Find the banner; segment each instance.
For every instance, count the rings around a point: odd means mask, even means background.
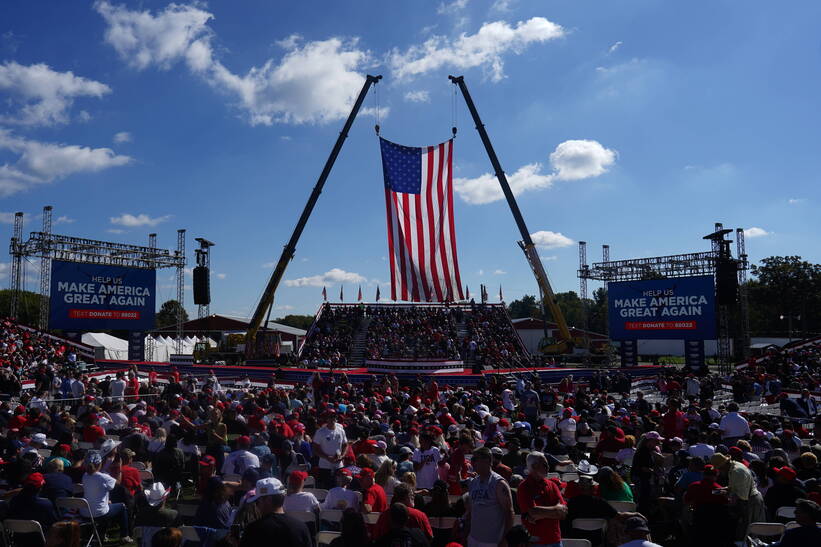
[[[662,339],[677,340],[703,340],[716,338],[715,291],[713,275],[658,280],[614,282],[608,284],[608,304],[610,337],[614,340]]]
[[[77,331],[119,330],[138,331],[154,329],[156,271],[152,270],[115,266],[80,263],[52,260],[49,328]]]

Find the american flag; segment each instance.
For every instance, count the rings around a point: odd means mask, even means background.
[[[439,145],[418,148],[399,145],[380,138],[385,187],[392,299],[407,301],[452,301],[463,297],[457,257],[453,210],[452,167],[453,138]]]

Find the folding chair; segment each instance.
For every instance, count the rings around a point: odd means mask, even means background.
[[[89,547],[95,539],[99,547],[103,547],[103,542],[101,539],[97,523],[91,512],[90,507],[86,499],[82,498],[74,498],[60,497],[55,500],[55,504],[58,513],[63,519],[77,521],[81,527],[91,525],[92,532],[84,547]]]
[[[561,476],[561,480],[564,482],[571,482],[578,481],[580,477],[579,473],[571,472],[567,473],[563,473]]]
[[[316,497],[318,501],[322,502],[326,499],[328,494],[328,490],[324,489],[312,488],[303,488],[303,491],[311,493]]]
[[[562,538],[562,543],[563,547],[592,547],[591,541],[586,539],[580,539]]]
[[[305,488],[315,488],[316,486],[316,480],[314,476],[308,476],[305,480],[303,484],[304,489]]]
[[[633,502],[623,501],[608,501],[609,504],[617,511],[621,513],[624,512],[635,512],[636,510],[637,504]]]
[[[377,522],[381,513],[377,512],[368,512],[370,513],[365,513],[363,514],[364,520],[366,524],[375,525]]]
[[[52,450],[49,448],[39,448],[41,449],[37,449],[37,453],[44,459],[50,457],[51,455]]]
[[[326,531],[322,531],[317,534],[317,543],[319,547],[328,546],[336,538],[341,536],[341,532]]]
[[[795,520],[795,513],[796,507],[792,506],[781,506],[777,511],[776,516],[779,518],[784,518],[790,520]]]
[[[795,521],[791,521],[785,524],[785,531],[800,527],[801,525]]]
[[[319,529],[316,512],[310,511],[286,511],[285,514],[300,521],[305,523],[314,539],[317,536]]]
[[[14,534],[38,534],[44,545],[45,543],[45,538],[41,524],[37,521],[33,520],[5,519],[2,523],[7,533]],[[11,538],[9,543],[14,544],[13,538]]]
[[[90,450],[94,448],[94,444],[90,442],[79,441],[78,444],[78,448],[84,450]]]
[[[47,447],[52,448],[57,444],[57,440],[55,439],[46,439],[46,443],[45,443]]]
[[[144,462],[140,461],[132,461],[131,466],[139,471],[146,470],[146,465]]]
[[[607,520],[602,518],[576,518],[571,522],[571,527],[578,530],[589,531],[595,531],[600,530],[603,535],[606,533],[607,525]]]
[[[343,511],[334,509],[326,509],[321,511],[319,517],[320,527],[324,523],[328,523],[337,531],[340,527]]]
[[[777,540],[780,540],[786,529],[785,525],[780,523],[768,523],[756,522],[750,524],[748,528],[748,536],[752,536],[770,538]]]
[[[223,477],[223,482],[232,482],[241,483],[242,481],[242,476],[238,474],[224,474]]]

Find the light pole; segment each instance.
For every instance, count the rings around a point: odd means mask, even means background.
[[[784,315],[783,314],[778,317],[783,321],[786,317],[788,321],[788,337],[789,339],[788,343],[792,343],[792,323],[793,317],[800,322],[801,318],[801,314],[793,316],[792,314]]]

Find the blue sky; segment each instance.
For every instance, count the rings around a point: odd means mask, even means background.
[[[373,128],[378,106],[383,137],[407,145],[432,145],[448,138],[454,114],[459,130],[455,144],[456,228],[462,278],[474,294],[484,282],[495,296],[501,283],[507,301],[538,290],[517,243],[518,233],[460,96],[455,109],[448,74],[464,74],[505,169],[556,290],[578,290],[576,241],[587,240],[589,258],[598,260],[603,242],[611,245],[611,258],[622,258],[707,250],[700,238],[718,221],[748,230],[747,248],[753,260],[776,254],[795,254],[819,262],[818,151],[821,43],[817,33],[821,4],[813,2],[660,1],[597,2],[578,0],[547,1],[345,2],[77,2],[14,0],[0,4],[0,231],[10,238],[13,211],[27,212],[26,232],[38,229],[42,205],[54,205],[57,233],[144,244],[149,232],[158,232],[160,246],[174,247],[177,227],[188,229],[190,250],[195,236],[213,240],[212,312],[250,315],[367,72],[385,76],[354,125],[277,294],[274,315],[315,312],[324,284],[335,297],[342,282],[349,302],[359,286],[372,299],[378,282],[386,295],[389,277],[379,147]],[[158,303],[174,296],[170,270],[158,275]],[[27,267],[29,288],[36,286],[36,263]],[[8,284],[8,257],[0,266],[1,283]]]

